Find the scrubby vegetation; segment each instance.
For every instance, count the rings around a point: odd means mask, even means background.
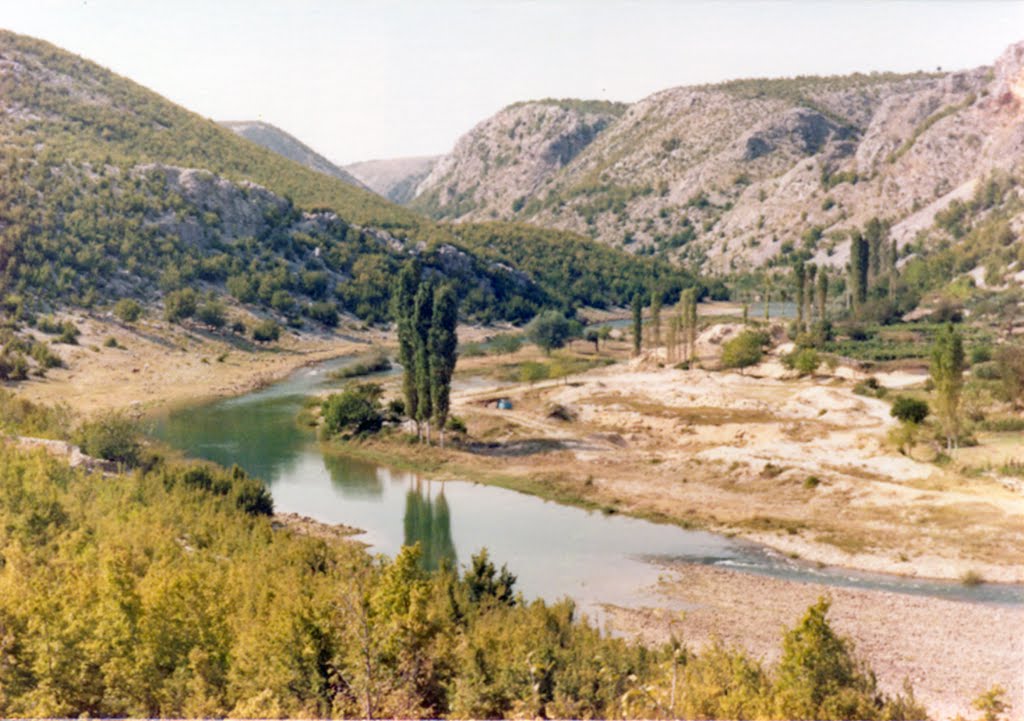
[[[677,645],[649,648],[606,637],[578,618],[571,603],[528,602],[514,592],[515,576],[478,555],[464,572],[421,570],[418,548],[406,548],[392,560],[369,557],[359,546],[274,528],[265,491],[241,472],[153,461],[148,470],[99,479],[40,453],[22,453],[0,445],[0,634],[5,652],[0,670],[0,714],[12,716],[385,717],[661,717],[669,713],[718,718],[749,716],[780,718],[803,712],[817,718],[919,718],[924,713],[910,699],[885,697],[825,621],[826,604],[820,604],[786,637],[781,665],[771,669],[735,650],[717,647],[697,655]],[[34,409],[26,421],[46,412]]]
[[[329,378],[341,380],[360,377],[384,372],[389,370],[393,367],[390,358],[384,353],[377,353],[358,360],[351,364],[330,372]]]
[[[468,240],[501,234],[502,248],[475,256],[454,250],[452,230],[342,182],[293,163],[177,106],[126,80],[48,44],[3,31],[0,49],[22,64],[17,72],[5,73],[0,93],[6,105],[20,110],[0,117],[6,143],[0,148],[0,214],[6,219],[0,232],[0,283],[33,305],[95,307],[130,298],[147,304],[164,299],[169,320],[193,319],[215,329],[223,326],[216,303],[228,296],[297,325],[305,321],[333,327],[343,311],[372,322],[386,322],[391,278],[408,255],[417,253],[426,270],[452,284],[465,318],[527,322],[541,307],[617,304],[648,268],[622,254],[577,241],[573,258],[558,261],[575,265],[567,295],[564,275],[553,276],[544,265],[565,248],[553,238],[532,233],[530,254],[515,251],[520,236],[508,230],[462,231]],[[225,194],[248,207],[242,218],[226,217],[216,198]],[[140,310],[122,303],[116,314],[125,322],[135,322]],[[208,290],[217,293],[210,305],[191,305],[192,292],[198,301]],[[199,168],[210,172],[183,176],[174,168]]]
[[[743,331],[739,335],[723,344],[721,363],[724,368],[743,368],[757,364],[763,356],[763,350],[768,341],[766,334],[756,331]]]
[[[598,244],[577,234],[520,224],[488,223],[454,226],[459,245],[483,257],[499,262],[508,262],[538,282],[550,297],[557,300],[563,312],[583,306],[599,308],[627,306],[636,293],[645,292],[653,285],[662,288],[666,302],[675,302],[682,288],[698,285],[697,279],[683,269],[676,268],[663,261],[639,258]]]

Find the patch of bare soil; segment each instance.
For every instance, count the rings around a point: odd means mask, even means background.
[[[140,413],[201,399],[241,394],[281,378],[299,367],[332,357],[365,350],[367,343],[380,339],[370,332],[354,336],[283,333],[281,341],[271,346],[261,346],[230,334],[212,333],[199,329],[188,329],[158,321],[143,321],[130,327],[107,317],[89,315],[72,317],[81,332],[77,345],[59,345],[54,348],[65,361],[67,368],[48,370],[47,377],[17,384],[18,393],[30,399],[50,403],[61,402],[86,415],[109,409],[132,409]]]
[[[1024,497],[987,478],[963,478],[943,468],[900,454],[887,439],[894,422],[884,401],[853,394],[851,382],[836,378],[760,377],[761,367],[743,373],[675,370],[649,356],[559,380],[528,385],[497,381],[472,386],[453,394],[453,413],[466,420],[473,443],[447,454],[461,469],[523,478],[527,486],[562,497],[571,496],[622,512],[688,523],[750,538],[794,556],[831,565],[941,578],[959,578],[971,571],[990,581],[1024,581]],[[499,397],[510,399],[512,410],[498,410],[493,402]],[[484,374],[488,360],[472,359],[475,370]]]
[[[651,641],[665,641],[672,633],[697,650],[714,639],[742,648],[769,664],[779,661],[783,630],[796,624],[808,606],[824,595],[832,599],[830,618],[834,629],[854,642],[856,652],[876,673],[883,690],[899,692],[906,678],[934,718],[975,717],[978,713],[970,708],[970,701],[997,683],[1007,690],[1011,719],[1024,719],[1024,609],[967,603],[878,591],[837,588],[782,580],[711,567],[678,563],[667,571],[659,587],[666,598],[691,610],[683,612],[606,607],[610,628]]]
[[[360,529],[341,524],[335,524],[325,523],[312,518],[295,513],[275,513],[273,517],[273,526],[277,529],[287,529],[299,535],[303,535],[331,542],[340,541],[351,541],[353,537],[364,532]]]

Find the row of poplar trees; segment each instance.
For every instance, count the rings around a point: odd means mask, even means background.
[[[697,288],[692,287],[682,290],[677,307],[669,313],[666,343],[667,357],[668,362],[689,361],[695,356],[697,325],[697,311],[698,293]],[[648,344],[653,347],[658,347],[662,344],[661,327],[661,317],[663,302],[663,291],[658,287],[651,292],[650,317],[646,328]],[[637,292],[632,299],[634,355],[639,355],[643,347],[644,327],[643,319],[644,295]]]
[[[458,298],[450,284],[439,285],[424,275],[420,264],[415,260],[409,260],[400,270],[393,299],[392,315],[397,327],[399,347],[399,361],[403,368],[403,390],[406,416],[416,423],[417,434],[421,441],[431,442],[431,426],[438,428],[442,447],[444,443],[444,431],[449,415],[451,382],[457,358],[457,338]]]
[[[863,305],[868,301],[869,292],[886,282],[888,296],[891,301],[895,295],[897,275],[898,247],[895,239],[888,239],[889,224],[873,217],[866,225],[863,231],[855,231],[851,237],[849,272],[850,305],[854,316],[860,316]]]

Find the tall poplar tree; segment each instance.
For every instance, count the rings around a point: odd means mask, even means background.
[[[662,297],[660,288],[656,287],[651,294],[651,301],[650,322],[651,328],[650,339],[653,347],[659,347],[661,340],[661,319]]]
[[[439,430],[442,448],[444,445],[444,431],[450,408],[450,398],[451,382],[457,358],[457,330],[458,308],[457,297],[451,286],[446,284],[438,288],[433,295],[432,323],[428,335],[428,346],[431,400],[434,423]]]
[[[827,299],[829,287],[829,280],[824,267],[818,275],[817,284],[817,294],[818,316],[819,322],[823,323],[827,321]]]
[[[864,237],[868,244],[868,276],[870,284],[877,286],[882,270],[881,260],[884,247],[884,241],[887,230],[886,224],[874,216],[865,224]]]
[[[867,290],[869,263],[869,246],[867,241],[858,230],[851,239],[849,271],[850,275],[850,288],[852,309],[855,315],[859,315],[861,308],[867,299]]]
[[[416,354],[416,331],[413,318],[414,314],[416,293],[420,282],[421,269],[417,260],[411,259],[402,266],[397,278],[395,291],[392,297],[392,317],[396,325],[399,362],[403,368],[403,391],[406,415],[414,420],[418,419],[418,397],[415,372]]]
[[[803,261],[799,260],[794,264],[793,271],[793,281],[795,289],[796,320],[797,330],[802,330],[804,325],[804,306],[806,286],[806,267]]]
[[[804,315],[805,323],[805,329],[809,332],[813,324],[814,312],[814,303],[815,283],[818,269],[816,265],[812,264],[808,264],[805,296],[805,311]]]
[[[698,326],[698,308],[697,310],[698,297],[696,288],[690,288],[688,291],[688,310],[689,354],[689,359],[692,364],[696,359],[696,342]]]
[[[414,374],[417,397],[416,419],[418,428],[425,424],[426,441],[430,442],[430,421],[433,414],[431,391],[431,380],[429,342],[429,335],[433,320],[433,302],[434,290],[432,282],[427,281],[420,284],[414,299],[413,326],[415,331]]]
[[[633,345],[634,355],[639,355],[642,349],[643,321],[642,323],[643,295],[638,292],[633,296],[632,307]]]
[[[898,246],[897,241],[894,237],[890,243],[889,261],[888,278],[888,296],[891,301],[895,298],[895,294],[898,266]]]
[[[952,451],[959,433],[959,409],[965,363],[962,337],[952,324],[947,324],[936,338],[931,352],[930,374],[935,386],[937,414],[943,426],[947,441],[947,449]]]

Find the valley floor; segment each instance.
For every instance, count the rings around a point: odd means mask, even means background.
[[[1024,496],[987,475],[969,476],[897,453],[886,437],[894,422],[885,401],[853,394],[850,382],[837,378],[789,379],[660,367],[656,360],[644,359],[593,370],[564,379],[533,384],[501,382],[488,375],[494,359],[466,359],[452,401],[453,413],[467,423],[468,441],[445,450],[380,440],[353,449],[384,462],[390,457],[431,474],[486,480],[558,500],[746,537],[804,561],[914,576],[951,579],[969,577],[1002,582],[1024,582]],[[502,397],[512,403],[509,411],[495,407]],[[769,376],[776,371],[768,364],[757,370]]]
[[[1024,582],[1024,496],[987,475],[969,476],[897,453],[886,439],[893,422],[884,401],[853,394],[849,369],[816,378],[790,379],[771,361],[748,374],[674,369],[655,354],[534,384],[509,379],[523,362],[547,362],[532,347],[507,356],[460,359],[451,409],[469,427],[465,440],[446,449],[422,447],[384,438],[353,446],[351,451],[438,477],[473,478],[572,503],[743,536],[809,562],[955,580],[970,573],[989,581]],[[613,626],[623,632],[656,639],[673,632],[696,647],[713,638],[742,645],[771,661],[783,626],[791,626],[819,595],[831,595],[837,629],[851,637],[886,689],[896,690],[907,677],[936,717],[969,714],[968,702],[997,682],[1007,688],[1013,719],[1024,719],[1024,611],[1019,607],[998,607],[770,579],[714,568],[687,566],[667,569],[662,592],[691,608],[684,616],[657,609],[608,609]],[[71,367],[17,387],[27,397],[48,402],[64,401],[81,413],[136,406],[142,413],[205,398],[243,393],[310,363],[388,342],[384,335],[287,336],[278,347],[265,349],[177,328],[129,329],[104,319],[87,319],[77,347],[60,346]],[[625,343],[611,343],[596,356],[589,345],[576,343],[576,359],[627,358]],[[882,380],[896,387],[916,378],[895,376]],[[389,393],[398,394],[397,377],[384,382]],[[496,408],[501,398],[511,401],[511,411]],[[113,335],[122,349],[103,345]],[[1021,453],[1019,442],[1006,452]]]

